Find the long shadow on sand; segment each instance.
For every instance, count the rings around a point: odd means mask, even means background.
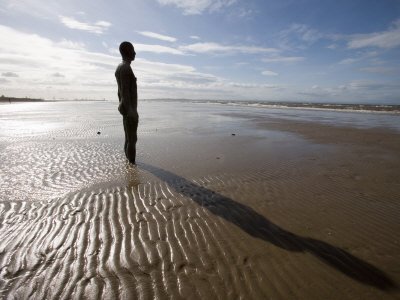
[[[382,271],[370,264],[356,257],[342,249],[331,245],[322,241],[306,237],[299,236],[284,229],[271,222],[266,218],[251,208],[206,188],[189,181],[184,178],[170,172],[148,164],[140,163],[138,167],[151,173],[160,179],[166,182],[177,192],[191,199],[214,214],[234,224],[250,235],[263,240],[283,249],[296,252],[307,252],[312,254],[320,260],[346,275],[362,283],[384,290],[388,290],[397,289],[396,284]]]

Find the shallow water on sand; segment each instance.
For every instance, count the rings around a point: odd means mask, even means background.
[[[151,101],[139,103],[140,119],[137,167],[128,166],[124,157],[122,120],[113,102],[77,102],[2,104],[0,110],[0,298],[15,299],[211,299],[393,299],[400,296],[396,287],[399,280],[400,242],[398,238],[400,207],[398,200],[400,162],[395,151],[378,145],[313,142],[296,133],[257,126],[260,117],[283,124],[285,120],[324,124],[357,128],[363,133],[374,127],[400,130],[399,117],[394,115],[271,109],[208,104]],[[324,127],[328,136],[338,132],[334,128]],[[348,134],[356,135],[355,129]]]
[[[331,125],[364,128],[388,128],[400,131],[400,116],[396,114],[365,112],[345,112],[299,109],[287,109],[256,107],[249,107],[204,103],[193,103],[150,101],[142,101],[139,105],[141,121],[139,130],[143,133],[150,132],[155,129],[164,131],[173,130],[181,132],[185,131],[202,130],[208,133],[210,129],[220,130],[221,129],[230,130],[237,127],[237,120],[228,118],[228,114],[240,113],[249,114],[266,118],[283,119],[321,123]],[[6,104],[0,104],[0,141],[6,141],[18,137],[47,136],[53,132],[67,132],[77,138],[91,137],[96,129],[116,127],[120,133],[120,116],[115,109],[116,104],[112,102],[77,102],[22,103]]]

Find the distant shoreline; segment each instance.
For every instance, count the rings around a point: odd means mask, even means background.
[[[59,99],[49,100],[37,98],[32,98],[24,97],[26,98],[9,97],[4,96],[0,97],[0,103],[12,103],[31,102],[79,102],[86,102],[84,101],[91,102],[103,102],[108,100],[87,99],[79,99],[67,100]]]
[[[0,98],[0,102],[2,103],[6,102],[10,103],[15,102],[43,102],[47,100],[41,99],[28,98],[24,98],[8,97],[3,96],[1,97]]]

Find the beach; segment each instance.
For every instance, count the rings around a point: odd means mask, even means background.
[[[223,104],[215,102],[165,101],[140,101],[137,153],[137,166],[128,165],[124,156],[122,118],[113,102],[0,103],[0,298],[9,299],[377,299],[398,299],[400,276],[400,214],[400,115],[395,113],[353,112],[262,107]]]

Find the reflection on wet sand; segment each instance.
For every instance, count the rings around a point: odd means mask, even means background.
[[[273,223],[249,207],[206,188],[189,181],[168,171],[141,162],[140,166],[166,182],[179,193],[184,195],[211,212],[215,215],[224,219],[234,224],[250,235],[263,240],[283,249],[290,251],[310,253],[330,266],[352,278],[366,284],[371,285],[384,290],[396,288],[395,283],[382,271],[370,264],[352,255],[344,250],[319,240],[299,236],[287,231]]]
[[[354,122],[352,115],[275,110],[187,103],[155,102],[142,105],[142,123],[139,129],[138,166],[127,166],[122,147],[123,132],[120,117],[112,103],[96,103],[96,111],[91,103],[39,103],[26,106],[10,105],[0,113],[0,298],[11,299],[336,299],[367,299],[398,298],[399,224],[398,181],[400,169],[398,131],[385,128],[400,128],[395,116],[364,115]],[[21,126],[15,129],[15,124],[37,124],[46,123],[49,128]],[[367,129],[374,124],[383,130]]]

